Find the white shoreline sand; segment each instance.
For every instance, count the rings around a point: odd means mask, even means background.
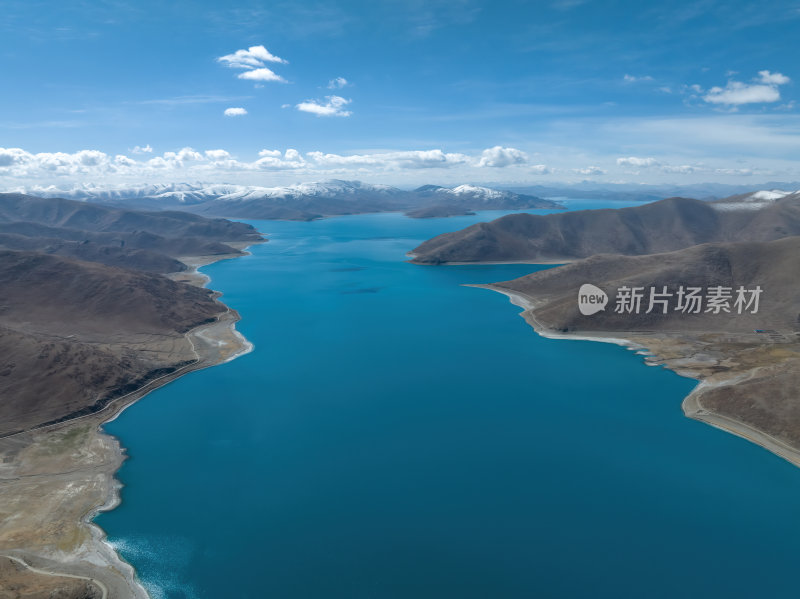
[[[641,343],[618,337],[577,335],[568,333],[557,333],[546,329],[534,316],[536,305],[532,299],[524,294],[490,285],[476,284],[467,286],[487,289],[506,295],[511,303],[523,309],[521,315],[540,336],[550,339],[599,342],[616,344],[633,350],[644,358],[644,363],[649,366],[657,366],[662,365],[682,377],[697,380],[698,384],[692,390],[683,400],[681,406],[685,416],[738,436],[782,458],[796,466],[800,466],[800,451],[774,437],[738,420],[712,412],[702,406],[701,397],[704,392],[711,389],[733,385],[749,378],[753,373],[737,374],[721,380],[709,381],[688,368],[672,367],[668,361],[660,361],[655,352]]]
[[[8,436],[3,440],[34,434],[46,434],[51,430],[65,430],[85,422],[93,423],[93,435],[101,440],[106,453],[105,461],[98,465],[89,463],[88,467],[102,469],[105,500],[92,507],[81,516],[79,526],[88,532],[88,538],[72,552],[25,549],[5,550],[0,555],[14,560],[32,572],[44,575],[90,580],[102,590],[104,599],[149,599],[149,594],[139,580],[134,567],[122,558],[108,540],[106,532],[93,522],[99,513],[112,510],[121,504],[121,483],[116,477],[117,471],[127,457],[120,440],[104,431],[101,427],[115,419],[126,409],[151,392],[190,372],[229,362],[254,350],[254,346],[235,327],[239,315],[226,306],[227,310],[221,314],[215,322],[197,327],[184,334],[197,360],[176,371],[153,380],[136,390],[116,399],[96,412],[45,427]],[[192,269],[188,272],[174,273],[173,278],[181,278],[188,283],[205,287],[212,279],[199,271],[200,267],[225,259],[241,257],[241,254],[181,258]],[[198,351],[197,344],[203,344],[205,355]],[[243,250],[253,243],[236,247]]]
[[[126,577],[134,593],[131,599],[150,599],[150,595],[139,581],[137,572],[133,566],[122,558],[108,540],[107,533],[92,521],[101,512],[110,511],[122,504],[120,491],[123,486],[116,477],[117,468],[111,474],[112,490],[106,504],[87,514],[85,521],[91,528],[95,541],[105,549],[104,553],[112,555],[114,560],[120,564],[126,572]],[[224,359],[220,361],[177,373],[167,384],[188,373],[226,363],[253,351],[255,345],[234,328],[239,316],[233,317],[234,312],[226,306],[227,310],[216,322],[198,327],[187,332],[184,337],[191,343],[199,364],[201,359],[191,338],[193,335],[203,339],[212,344],[222,345],[224,343],[208,335],[208,331],[218,325],[226,317],[233,319],[227,327],[233,338],[239,341],[240,349]],[[199,271],[201,267],[223,260],[242,256],[236,255],[224,255],[219,257],[196,257],[179,259],[191,268],[190,274],[198,277],[196,284],[205,288],[211,281],[211,277]],[[113,438],[117,443],[122,460],[126,459],[125,450],[122,445],[121,440],[101,430],[102,426],[114,420],[126,409],[154,390],[165,385],[159,385],[147,391],[140,396],[122,406],[108,419],[102,422],[97,431]],[[246,249],[249,245],[242,248],[244,255],[251,255]]]

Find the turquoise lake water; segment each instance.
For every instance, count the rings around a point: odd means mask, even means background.
[[[541,339],[518,315],[521,311],[500,294],[460,285],[510,279],[538,269],[530,265],[425,267],[405,263],[405,253],[426,238],[498,215],[483,213],[454,219],[414,220],[395,214],[351,216],[308,223],[252,221],[272,241],[251,249],[253,255],[204,267],[226,303],[242,314],[238,328],[255,346],[255,351],[230,363],[187,375],[145,397],[104,428],[119,437],[131,456],[118,474],[124,485],[121,506],[95,519],[124,557],[134,565],[153,598],[672,598],[676,597],[797,598],[800,533],[800,470],[752,444],[682,416],[680,404],[695,382],[647,365],[635,354],[612,344]]]

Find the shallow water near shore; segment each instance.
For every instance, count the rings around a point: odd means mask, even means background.
[[[800,539],[800,469],[743,440],[682,416],[680,404],[696,382],[644,364],[640,356],[612,344],[541,339],[518,315],[520,310],[501,294],[460,285],[507,280],[544,267],[515,265],[429,267],[408,264],[404,254],[428,237],[497,216],[499,212],[450,219],[412,220],[398,214],[360,215],[306,223],[251,221],[271,242],[251,248],[252,255],[203,267],[225,303],[242,313],[238,328],[255,346],[255,351],[232,362],[186,376],[146,396],[104,428],[119,438],[131,457],[117,475],[124,484],[121,506],[95,519],[124,558],[132,563],[153,598],[278,598],[797,597],[796,548]]]

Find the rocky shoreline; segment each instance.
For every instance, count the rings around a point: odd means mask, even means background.
[[[782,360],[774,363],[774,350],[757,335],[741,344],[731,344],[721,335],[690,333],[676,334],[614,331],[610,332],[593,331],[588,335],[553,331],[536,319],[537,300],[529,295],[494,285],[469,285],[495,291],[508,297],[510,302],[523,310],[520,315],[540,336],[553,339],[582,340],[617,344],[637,352],[648,365],[662,365],[681,376],[699,381],[691,393],[683,399],[682,408],[686,416],[736,435],[758,445],[795,465],[800,467],[800,448],[768,430],[762,430],[756,423],[719,409],[719,402],[708,401],[714,393],[728,396],[737,393],[746,383],[756,383],[744,392],[754,399],[760,394],[772,397],[775,378],[788,373],[800,372],[800,343],[796,340],[780,344],[780,351],[785,353]]]
[[[228,308],[215,321],[195,328],[185,334],[185,344],[174,348],[173,359],[186,365],[149,381],[142,387],[110,402],[97,411],[55,424],[0,438],[0,525],[0,561],[5,557],[4,576],[10,577],[17,589],[27,592],[60,592],[59,597],[100,597],[147,599],[148,595],[136,578],[134,569],[122,559],[107,541],[105,532],[92,522],[98,513],[114,509],[120,502],[120,484],[114,477],[127,456],[119,441],[102,430],[102,425],[114,419],[126,408],[148,393],[190,372],[229,361],[252,350],[252,345],[234,329],[240,315]],[[173,274],[172,279],[203,287],[210,279],[197,271],[197,267],[240,255],[234,254],[181,258],[192,270]],[[243,242],[241,248],[251,245]]]

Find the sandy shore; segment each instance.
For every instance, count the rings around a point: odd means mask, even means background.
[[[710,411],[702,406],[701,399],[702,393],[712,388],[735,384],[737,381],[714,383],[707,383],[703,381],[683,400],[682,409],[687,417],[697,420],[738,436],[764,448],[795,465],[800,467],[800,450],[789,445],[776,438],[741,421]]]
[[[102,425],[113,420],[126,408],[150,392],[189,372],[230,361],[253,350],[253,346],[234,327],[240,316],[228,308],[215,322],[198,327],[184,334],[185,343],[181,351],[189,363],[179,370],[148,382],[145,386],[116,400],[100,411],[54,425],[28,431],[0,439],[0,556],[13,560],[15,581],[30,592],[43,589],[62,592],[58,597],[109,597],[115,599],[148,599],[148,594],[137,579],[134,569],[122,559],[108,542],[104,531],[92,522],[98,513],[113,509],[120,504],[120,484],[114,477],[127,455],[118,440],[102,430]],[[183,258],[192,270],[173,274],[172,278],[204,287],[211,279],[197,271],[200,266],[241,255],[240,254]],[[66,593],[66,582],[82,581],[86,588]]]
[[[458,266],[502,265],[517,264],[532,265],[563,265],[576,261],[573,259],[549,260],[540,259],[532,260],[514,260],[492,261],[483,261],[461,262],[457,261],[436,263],[414,262],[417,256],[415,253],[410,252],[406,254],[410,261],[417,265],[426,266]],[[482,285],[472,285],[478,287]]]
[[[723,390],[758,378],[767,367],[749,367],[720,374],[713,371],[713,367],[726,360],[728,356],[723,355],[710,359],[691,338],[677,340],[671,335],[655,333],[630,333],[635,339],[619,337],[619,333],[595,333],[590,336],[555,332],[542,325],[535,317],[536,301],[524,294],[490,285],[466,285],[491,290],[502,294],[509,298],[510,302],[524,311],[520,314],[539,336],[551,339],[611,343],[625,347],[642,356],[646,364],[652,366],[661,365],[685,377],[697,380],[698,384],[682,402],[683,413],[688,417],[705,423],[745,439],[800,467],[800,450],[786,442],[738,419],[714,411],[703,405],[703,396],[713,390]]]

